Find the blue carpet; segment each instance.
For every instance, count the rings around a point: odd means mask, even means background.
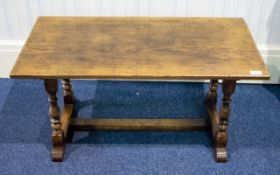
[[[217,164],[213,159],[212,143],[210,134],[206,132],[87,132],[75,133],[74,143],[67,146],[65,160],[61,163],[55,163],[50,160],[51,138],[51,132],[48,111],[48,104],[42,81],[36,80],[18,80],[0,79],[0,175],[17,174],[76,174],[96,174],[100,175],[113,174],[164,174],[168,175],[181,174],[239,174],[280,174],[280,119],[280,86],[270,85],[238,85],[233,98],[231,115],[230,120],[228,149],[229,153],[229,162],[224,164]],[[209,85],[201,83],[125,82],[99,81],[73,81],[73,88],[78,102],[77,109],[79,116],[96,118],[100,117],[113,118],[188,118],[188,116],[202,117],[207,115],[202,101]],[[60,95],[60,105],[62,100]]]

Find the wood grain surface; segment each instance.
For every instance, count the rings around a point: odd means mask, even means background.
[[[103,79],[232,79],[236,80],[243,79],[269,79],[269,74],[263,62],[245,22],[240,18],[175,18],[153,17],[39,17],[10,75],[13,78],[35,78],[44,79],[48,78]]]
[[[76,118],[72,118],[70,122],[70,128],[71,128],[76,131],[105,130],[118,130],[125,131],[129,130],[138,131],[150,130],[155,131],[177,131],[200,130],[207,130],[211,128],[207,119],[90,119]]]

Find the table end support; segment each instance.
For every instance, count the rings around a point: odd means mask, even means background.
[[[69,125],[70,120],[73,116],[75,108],[75,100],[74,93],[73,93],[70,79],[63,79],[62,82],[63,91],[64,107],[64,114],[62,118],[64,119],[63,126],[64,133],[66,141],[66,142],[71,143],[74,135],[74,131]]]
[[[55,161],[61,161],[63,160],[64,152],[64,134],[62,128],[62,124],[60,118],[60,110],[58,105],[57,104],[57,95],[56,97],[58,82],[56,79],[45,79],[44,82],[45,88],[48,94],[48,101],[50,102],[49,113],[50,118],[51,122],[52,132],[52,160]]]
[[[236,85],[236,81],[234,80],[223,80],[222,85],[222,89],[224,96],[223,94],[222,105],[219,113],[219,117],[217,130],[215,134],[215,150],[216,154],[215,159],[216,157],[217,162],[226,162],[227,160],[228,154],[227,156],[227,151],[228,131],[228,120],[230,113],[231,94],[232,95],[234,93]]]
[[[226,162],[227,160],[227,150],[226,145],[227,147],[228,130],[227,132],[228,124],[228,120],[230,112],[230,108],[231,96],[234,93],[236,85],[236,81],[234,80],[223,80],[222,85],[222,90],[224,95],[222,101],[222,105],[219,113],[216,109],[217,97],[217,92],[218,80],[211,80],[210,83],[209,90],[206,99],[206,107],[210,118],[213,138],[214,140],[214,144],[215,160],[218,162]]]

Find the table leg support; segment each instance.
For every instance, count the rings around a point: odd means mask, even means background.
[[[72,130],[70,126],[76,126],[82,129],[88,130],[93,129],[98,129],[102,125],[101,129],[113,129],[116,125],[117,129],[124,129],[128,126],[134,125],[138,127],[138,129],[145,129],[146,125],[148,129],[154,128],[159,124],[154,121],[138,121],[134,122],[128,121],[128,125],[123,125],[123,121],[87,121],[75,120],[71,119],[74,109],[75,102],[71,86],[70,80],[66,79],[62,80],[63,88],[64,109],[62,114],[60,118],[60,110],[57,104],[57,97],[58,81],[55,79],[44,79],[45,88],[48,94],[50,104],[49,113],[51,119],[52,129],[52,142],[53,140],[52,159],[54,161],[62,161],[64,153],[65,145],[65,138],[69,137],[69,135],[73,135],[74,130]],[[227,162],[227,148],[226,150],[228,133],[227,132],[228,123],[228,119],[230,112],[231,95],[235,92],[236,80],[224,80],[222,84],[223,95],[223,102],[219,113],[216,109],[217,98],[217,94],[218,80],[211,80],[210,84],[209,91],[206,98],[206,105],[209,116],[214,140],[215,156],[217,162]],[[185,121],[187,126],[183,127],[188,129],[192,128],[199,126],[199,128],[206,126],[206,124],[199,121],[199,123],[195,123],[195,121]],[[176,124],[174,120],[166,121],[170,126]],[[162,129],[166,129],[166,127],[156,127]],[[141,126],[137,126],[142,122]],[[160,126],[167,126],[165,124]]]
[[[226,149],[227,144],[228,132],[227,130],[228,126],[228,120],[230,113],[230,108],[231,96],[234,92],[235,91],[236,81],[234,80],[224,80],[222,84],[222,90],[224,95],[222,100],[223,100],[219,115],[218,125],[217,130],[214,137],[215,141],[215,146],[216,160],[219,162],[226,162],[227,160],[227,147]]]
[[[44,82],[45,88],[48,94],[48,99],[50,103],[49,112],[51,122],[52,130],[52,140],[53,144],[52,151],[52,160],[55,161],[62,161],[64,153],[64,135],[60,118],[60,110],[57,104],[57,95],[56,97],[58,82],[56,79],[45,79]]]
[[[75,104],[75,100],[72,89],[71,82],[69,79],[63,79],[62,82],[63,90],[63,94],[65,110],[64,110],[66,114],[67,115],[63,116],[63,119],[65,119],[63,123],[63,129],[66,139],[67,142],[71,142],[74,135],[74,132],[72,128],[67,126],[69,126],[69,124],[70,120],[74,112]]]
[[[64,104],[74,104],[74,97],[73,95],[71,83],[69,79],[63,79],[62,82],[63,88]]]
[[[222,90],[224,95],[222,100],[223,100],[220,112],[218,112],[216,108],[217,98],[217,94],[218,80],[211,80],[210,83],[209,90],[207,94],[206,101],[206,106],[210,119],[212,131],[212,133],[214,140],[215,158],[217,162],[226,162],[227,160],[227,139],[228,135],[227,131],[228,125],[228,120],[230,112],[230,108],[231,96],[234,92],[235,91],[236,81],[234,80],[224,80],[222,83]]]
[[[210,83],[209,88],[209,92],[208,90],[206,101],[207,99],[207,105],[208,103],[209,107],[215,108],[216,107],[217,99],[217,92],[218,80],[211,80]]]

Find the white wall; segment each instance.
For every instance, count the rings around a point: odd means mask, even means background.
[[[42,15],[91,16],[175,16],[198,16],[221,17],[244,17],[247,22],[252,33],[258,44],[280,44],[280,20],[277,19],[280,17],[280,0],[0,0],[0,40],[23,40],[27,37],[36,18]]]
[[[38,16],[100,16],[176,16],[231,17],[244,17],[255,40],[260,48],[266,62],[270,64],[278,63],[280,59],[280,0],[0,0],[0,65],[5,59],[5,62],[13,62],[8,60],[16,59],[14,55],[21,49],[18,49],[27,37],[35,21]],[[279,76],[280,65],[272,65],[273,68],[272,73],[278,75],[274,78],[274,82],[278,82]],[[9,53],[4,53],[6,50]]]

